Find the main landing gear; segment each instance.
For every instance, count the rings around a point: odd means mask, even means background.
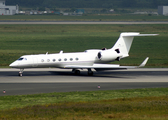
[[[72,73],[74,73],[76,75],[80,75],[80,70],[74,69],[73,68]]]
[[[80,70],[76,69],[73,69],[72,72],[73,73],[76,75],[80,75]],[[93,72],[89,67],[88,71],[88,75],[91,76],[93,75]]]
[[[93,75],[93,72],[89,67],[88,71],[88,75],[91,76]]]
[[[19,76],[22,77],[22,72],[23,74],[24,69],[20,69]]]

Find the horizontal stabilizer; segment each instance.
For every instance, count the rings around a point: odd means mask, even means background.
[[[143,36],[155,36],[159,34],[124,34],[121,36],[126,37],[130,37]]]

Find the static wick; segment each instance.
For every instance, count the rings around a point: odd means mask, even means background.
[[[4,95],[6,92],[4,89],[3,91]]]
[[[98,85],[97,88],[100,89],[100,85]]]

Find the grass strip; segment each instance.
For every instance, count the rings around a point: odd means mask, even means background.
[[[20,107],[30,106],[39,104],[39,105],[51,103],[71,102],[87,101],[104,100],[105,100],[121,98],[131,98],[136,97],[155,96],[160,96],[167,95],[168,93],[168,88],[150,88],[148,89],[136,89],[118,90],[100,91],[96,91],[80,92],[76,91],[76,92],[55,93],[40,94],[30,95],[26,95],[8,96],[4,96],[6,95],[0,97],[0,109],[8,109]]]
[[[160,16],[154,15],[139,15],[123,14],[98,14],[92,15],[94,14],[88,15],[90,14],[86,14],[82,16],[70,16],[48,15],[22,15],[6,16],[2,16],[0,17],[0,21],[94,21],[125,21],[131,21],[129,22],[136,21],[150,21],[148,22],[155,21],[168,21],[168,16],[158,15]]]
[[[89,120],[94,119],[98,120],[107,119],[148,119],[168,119],[168,92],[168,88],[149,88],[147,89],[135,89],[121,90],[99,91],[79,92],[57,93],[40,94],[34,95],[29,95],[7,96],[1,96],[0,99],[1,110],[0,111],[0,119],[19,119],[17,120],[24,119],[42,119],[46,120],[50,119],[67,120],[65,119],[73,120],[82,119]]]
[[[167,59],[168,59],[167,53],[168,49],[167,45],[168,43],[167,39],[168,35],[167,33],[168,29],[168,25],[0,25],[0,67],[8,67],[9,64],[23,55],[32,54],[42,54],[47,52],[52,53],[57,53],[61,50],[64,50],[64,52],[79,52],[84,51],[88,49],[100,49],[104,47],[111,48],[117,40],[121,32],[138,32],[142,33],[153,34],[157,33],[160,36],[148,37],[136,37],[131,48],[130,53],[130,57],[115,63],[125,65],[139,65],[147,56],[150,58],[147,66],[158,67],[168,67]]]

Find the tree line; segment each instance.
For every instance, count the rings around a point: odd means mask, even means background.
[[[6,5],[14,5],[18,4],[19,6],[26,7],[31,7],[29,8],[38,7],[57,8],[156,8],[160,5],[168,5],[168,0],[6,0]]]

